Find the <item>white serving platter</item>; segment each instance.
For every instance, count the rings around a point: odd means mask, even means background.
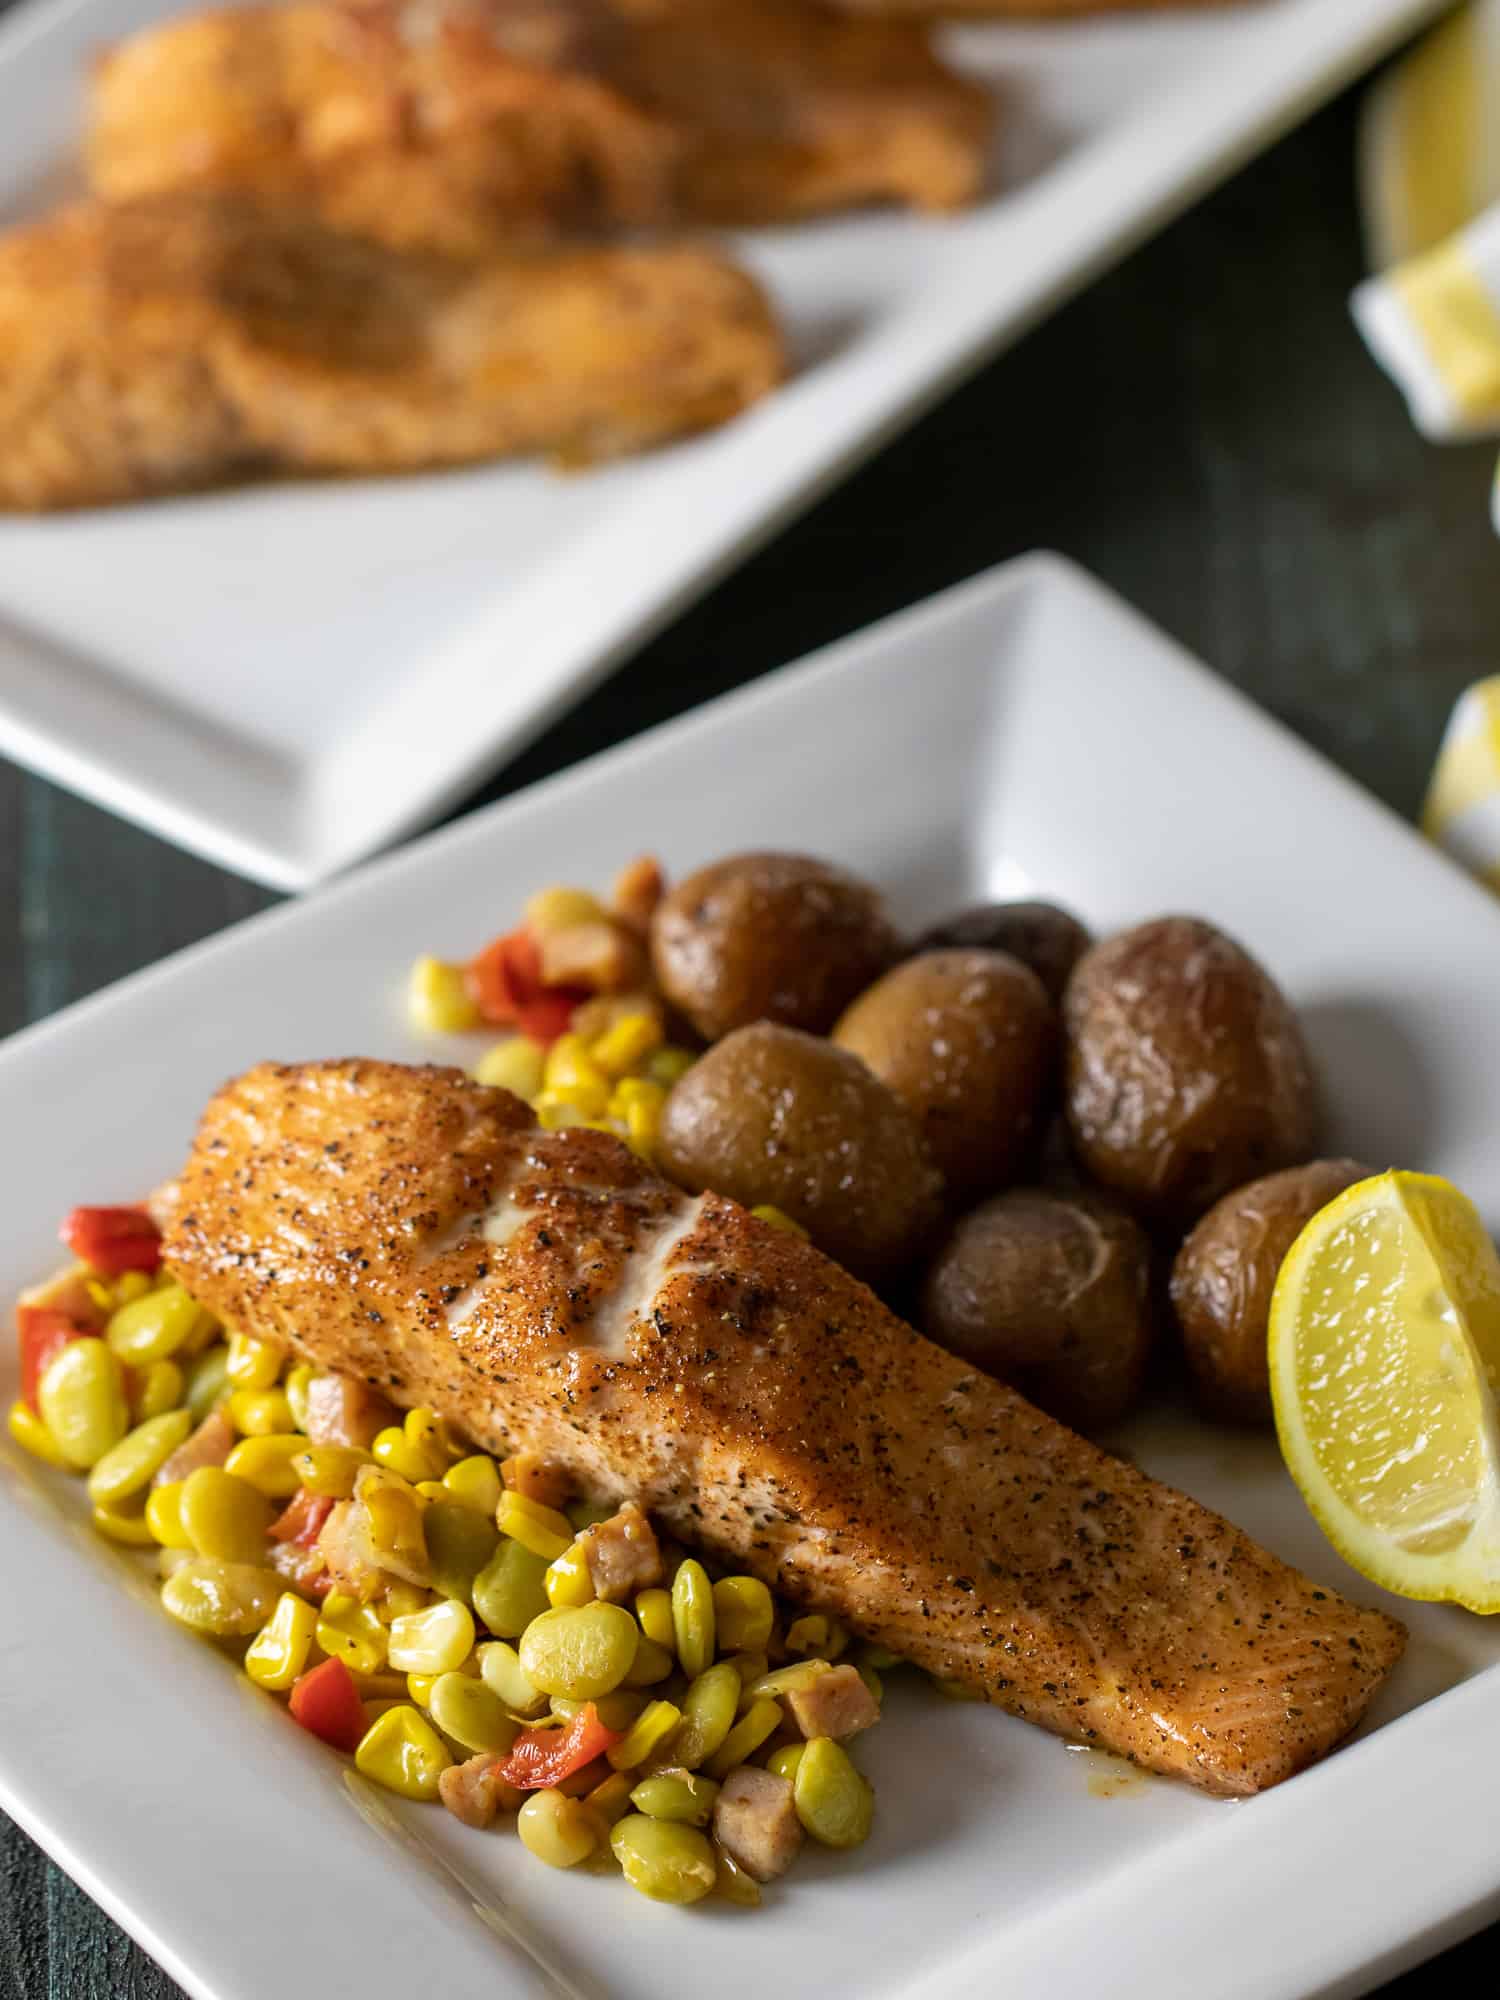
[[[973,214],[946,222],[875,214],[743,236],[738,246],[784,308],[799,371],[782,393],[728,430],[581,478],[515,465],[385,482],[278,485],[46,520],[0,520],[0,750],[225,865],[285,889],[315,882],[432,816],[538,731],[698,591],[952,385],[1432,13],[1441,0],[1261,0],[1255,4],[1050,26],[974,26],[948,35],[955,60],[993,83],[1002,103],[991,194]],[[80,69],[93,49],[183,5],[183,0],[32,0],[0,27],[0,219],[34,210],[67,189],[80,121]],[[1068,450],[1068,411],[1058,409],[1059,450]]]
[[[135,1564],[91,1535],[76,1482],[44,1472],[0,1437],[0,1527],[7,1613],[0,1621],[0,1802],[200,2000],[263,2000],[294,1972],[299,1993],[402,2000],[417,1992],[667,2000],[713,1991],[718,2000],[819,1993],[835,2000],[965,2000],[1001,1993],[1083,2000],[1288,2000],[1356,1991],[1482,1920],[1500,1889],[1493,1806],[1500,1784],[1500,1626],[1442,1606],[1403,1606],[1412,1646],[1359,1740],[1275,1792],[1228,1806],[1161,1779],[1095,1797],[1089,1760],[1013,1719],[892,1684],[887,1720],[861,1746],[880,1804],[867,1849],[803,1863],[754,1917],[712,1904],[684,1914],[645,1904],[616,1879],[550,1874],[507,1833],[472,1834],[442,1812],[347,1788],[342,1763],[302,1734],[227,1661],[168,1624]],[[1500,1220],[1500,1062],[1495,1061],[1500,922],[1492,902],[1450,863],[1099,587],[1055,557],[1004,568],[365,869],[315,899],[257,918],[0,1046],[0,1129],[11,1135],[0,1245],[0,1296],[50,1267],[57,1218],[76,1201],[131,1199],[176,1168],[209,1091],[253,1060],[358,1054],[470,1058],[468,1043],[418,1043],[403,1022],[404,968],[418,952],[465,955],[546,878],[602,883],[626,854],[653,848],[675,872],[741,846],[778,844],[834,857],[887,884],[899,918],[913,924],[977,896],[1049,893],[1101,928],[1174,909],[1211,913],[1274,968],[1301,1009],[1324,1073],[1339,1151],[1448,1172]],[[1377,1601],[1321,1539],[1266,1438],[1228,1433],[1162,1407],[1124,1434],[1141,1459],[1327,1582]],[[14,1361],[0,1352],[0,1400],[15,1394]]]

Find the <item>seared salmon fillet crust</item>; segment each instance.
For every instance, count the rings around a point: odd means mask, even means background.
[[[687,1198],[605,1133],[539,1131],[522,1101],[447,1069],[349,1061],[252,1069],[210,1102],[182,1178],[159,1198],[170,1270],[233,1329],[286,1343],[313,1362],[365,1378],[402,1405],[430,1404],[490,1451],[530,1450],[565,1464],[588,1500],[634,1496],[679,1536],[940,1675],[965,1681],[1008,1712],[1224,1795],[1255,1793],[1319,1758],[1351,1730],[1403,1649],[1402,1627],[1311,1582],[1205,1508],[1094,1447],[911,1330],[856,1280],[813,1248],[715,1195]]]

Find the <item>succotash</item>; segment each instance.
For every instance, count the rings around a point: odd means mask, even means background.
[[[612,1868],[648,1899],[685,1905],[712,1896],[750,1906],[808,1839],[831,1848],[857,1845],[869,1832],[873,1796],[844,1745],[879,1716],[881,1653],[856,1649],[834,1619],[785,1609],[758,1578],[716,1573],[657,1534],[633,1503],[587,1504],[554,1468],[520,1452],[501,1462],[455,1438],[433,1410],[397,1412],[360,1384],[335,1385],[273,1346],[227,1334],[160,1267],[159,1236],[142,1210],[75,1210],[63,1233],[82,1261],[19,1306],[22,1393],[8,1414],[12,1439],[47,1465],[85,1475],[93,1521],[104,1536],[156,1563],[166,1613],[238,1660],[251,1683],[370,1781],[413,1801],[440,1802],[471,1827],[515,1823],[520,1845],[547,1866]],[[561,1036],[542,1072],[606,1119],[622,1081],[665,1049],[633,1028],[606,1057],[619,1071],[596,1089],[589,1066],[603,1059],[579,1037]]]

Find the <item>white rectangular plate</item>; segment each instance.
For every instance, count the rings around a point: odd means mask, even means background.
[[[523,465],[381,482],[278,485],[39,521],[0,521],[0,749],[236,870],[291,889],[324,877],[432,815],[530,737],[731,562],[971,369],[1437,8],[1440,0],[1263,0],[1263,4],[1058,26],[984,26],[951,33],[954,59],[994,83],[1002,104],[992,194],[973,214],[946,222],[878,214],[745,235],[739,247],[783,307],[799,368],[793,383],[726,431],[584,477],[566,479]],[[0,28],[0,212],[32,210],[64,187],[80,120],[80,66],[98,45],[183,6],[183,0],[35,0]]]
[[[720,2000],[818,1992],[846,2000],[1109,1994],[1116,2000],[1287,2000],[1360,1983],[1478,1917],[1500,1882],[1492,1819],[1500,1774],[1500,1628],[1449,1608],[1404,1606],[1413,1645],[1360,1740],[1274,1793],[1229,1806],[1154,1779],[1113,1800],[1091,1796],[1085,1759],[1013,1719],[892,1684],[888,1719],[860,1748],[879,1790],[876,1835],[859,1855],[807,1859],[752,1918],[717,1905],[682,1914],[645,1904],[615,1879],[555,1876],[526,1858],[511,1833],[472,1834],[444,1814],[345,1789],[343,1765],[300,1733],[226,1661],[169,1626],[130,1559],[91,1536],[75,1484],[0,1446],[0,1801],[201,2000],[264,2000],[294,1964],[300,1993],[551,1993],[648,2000],[700,1993],[706,1966]],[[546,878],[602,883],[626,853],[653,847],[675,872],[739,847],[776,844],[834,857],[887,884],[900,919],[914,924],[975,896],[1050,893],[1102,928],[1175,908],[1212,914],[1275,969],[1302,1010],[1325,1074],[1340,1150],[1449,1172],[1500,1217],[1500,1064],[1493,1059],[1500,933],[1493,904],[1449,864],[1084,576],[1049,557],[1010,566],[430,839],[306,904],[273,913],[133,979],[0,1047],[0,1121],[11,1165],[0,1223],[0,1296],[48,1268],[55,1220],[75,1201],[130,1199],[176,1168],[205,1098],[224,1077],[263,1057],[451,1055],[403,1027],[403,968],[420,951],[464,955]],[[1167,1408],[1126,1433],[1139,1457],[1319,1577],[1369,1602],[1381,1595],[1343,1569],[1305,1513],[1269,1438],[1232,1435]],[[1,1354],[0,1397],[16,1393],[9,1353]]]

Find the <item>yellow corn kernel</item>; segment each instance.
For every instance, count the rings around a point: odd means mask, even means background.
[[[673,1654],[667,1649],[657,1645],[642,1632],[637,1641],[636,1652],[623,1684],[628,1687],[648,1687],[667,1679],[674,1671],[676,1664]]]
[[[436,1477],[465,1455],[466,1448],[455,1443],[444,1419],[434,1410],[426,1406],[419,1406],[407,1411],[403,1425],[404,1433],[414,1450],[429,1452],[434,1459],[441,1462]]]
[[[373,1724],[382,1716],[392,1710],[407,1705],[400,1697],[377,1697],[362,1700],[361,1705],[367,1727]]]
[[[563,885],[551,885],[534,892],[524,904],[525,925],[536,935],[581,924],[607,921],[607,913],[597,898],[585,890]]]
[[[412,1485],[390,1469],[370,1464],[360,1469],[355,1479],[355,1499],[366,1511],[373,1550],[379,1566],[405,1581],[425,1586],[430,1580],[430,1565],[425,1543],[421,1503]]]
[[[603,1114],[592,1113],[570,1099],[555,1093],[541,1091],[532,1102],[538,1122],[545,1131],[557,1131],[572,1129],[593,1129],[613,1132],[614,1128]]]
[[[256,1564],[264,1559],[266,1534],[274,1515],[270,1501],[252,1486],[220,1467],[202,1466],[193,1471],[182,1483],[179,1508],[182,1525],[198,1555],[228,1562]]]
[[[546,1051],[544,1045],[524,1035],[516,1034],[495,1043],[476,1064],[473,1072],[476,1082],[493,1087],[503,1088],[528,1101],[535,1098],[542,1088]]]
[[[107,1316],[113,1312],[121,1301],[117,1296],[114,1286],[99,1278],[91,1276],[84,1280],[84,1287],[91,1301],[96,1308]],[[130,1275],[145,1275],[139,1273]]]
[[[317,1372],[309,1364],[298,1362],[286,1372],[282,1386],[292,1413],[292,1421],[298,1431],[306,1432],[308,1419],[308,1392]]]
[[[534,1686],[521,1667],[518,1653],[514,1647],[503,1641],[495,1641],[479,1647],[477,1655],[481,1677],[509,1713],[527,1721],[538,1717],[548,1706],[548,1694]]]
[[[738,1719],[719,1747],[703,1765],[704,1771],[713,1779],[722,1779],[734,1768],[747,1761],[773,1734],[782,1720],[782,1711],[777,1701],[763,1697],[755,1700]]]
[[[543,1089],[548,1098],[568,1100],[591,1118],[604,1115],[610,1096],[610,1079],[599,1066],[581,1037],[570,1033],[559,1037],[549,1050],[544,1064]]]
[[[236,1389],[264,1390],[272,1388],[279,1378],[285,1353],[278,1344],[262,1341],[241,1333],[230,1333],[226,1369],[229,1384]]]
[[[480,1012],[468,989],[462,966],[425,955],[415,961],[408,976],[407,1015],[410,1026],[419,1034],[443,1034],[467,1032],[481,1026]]]
[[[496,1523],[501,1532],[547,1562],[555,1562],[571,1545],[574,1539],[572,1528],[565,1515],[511,1490],[505,1489],[496,1512]]]
[[[669,1045],[657,1050],[650,1058],[647,1064],[647,1076],[668,1090],[692,1067],[696,1058],[692,1051],[676,1046]]]
[[[651,1588],[638,1593],[635,1602],[636,1614],[643,1632],[649,1640],[671,1652],[675,1647],[675,1629],[670,1592],[661,1588]]]
[[[185,1379],[181,1368],[176,1361],[165,1359],[152,1363],[136,1377],[137,1384],[133,1405],[133,1414],[137,1423],[165,1414],[181,1406],[184,1400]]]
[[[88,1492],[96,1506],[117,1508],[122,1501],[147,1487],[156,1472],[187,1437],[193,1421],[185,1409],[173,1410],[139,1424],[95,1463],[88,1476]]]
[[[809,1233],[807,1229],[784,1211],[771,1203],[753,1205],[750,1212],[753,1216],[773,1227],[803,1240],[809,1240]]]
[[[234,1426],[244,1437],[255,1437],[292,1434],[295,1430],[295,1422],[289,1400],[281,1388],[274,1387],[264,1390],[234,1389],[227,1398],[226,1413]]]
[[[375,1608],[382,1622],[388,1626],[397,1618],[407,1616],[426,1609],[429,1603],[429,1595],[425,1589],[397,1579],[386,1585],[381,1592]]]
[[[302,1673],[315,1637],[318,1615],[315,1607],[292,1592],[283,1592],[271,1616],[252,1642],[244,1658],[245,1671],[258,1686],[274,1692],[285,1692]]]
[[[437,1733],[414,1707],[398,1703],[379,1715],[358,1745],[355,1755],[356,1767],[363,1775],[410,1800],[429,1801],[439,1797],[439,1779],[453,1761]]]
[[[169,1284],[118,1307],[109,1320],[105,1336],[112,1351],[127,1365],[140,1368],[173,1355],[195,1330],[204,1316],[200,1307],[180,1285]]]
[[[39,1410],[50,1436],[70,1466],[87,1471],[125,1436],[129,1420],[120,1362],[104,1341],[93,1336],[69,1341],[46,1368],[38,1386]]]
[[[154,1547],[154,1537],[142,1513],[122,1510],[109,1505],[95,1504],[92,1509],[92,1521],[96,1530],[110,1540],[130,1546],[143,1547]]]
[[[425,1479],[415,1482],[415,1490],[426,1501],[431,1502],[448,1498],[447,1492],[440,1480]]]
[[[659,1700],[649,1703],[624,1737],[606,1753],[609,1763],[617,1772],[635,1768],[657,1753],[682,1723],[682,1710],[672,1703]]]
[[[415,1443],[405,1427],[391,1426],[380,1431],[372,1441],[371,1450],[376,1461],[414,1486],[420,1481],[439,1480],[446,1467],[447,1460],[427,1441]]]
[[[316,1496],[346,1499],[352,1496],[358,1474],[363,1467],[373,1463],[369,1453],[361,1448],[325,1445],[307,1446],[303,1440],[303,1448],[294,1456],[293,1467],[300,1483]]]
[[[650,1012],[642,1010],[620,1016],[589,1045],[589,1052],[595,1064],[609,1076],[618,1079],[630,1076],[661,1046],[663,1038],[660,1020]]]
[[[18,1398],[10,1405],[7,1416],[7,1429],[12,1439],[32,1456],[51,1466],[70,1469],[70,1462],[53,1438],[45,1423],[27,1403]]]
[[[469,1608],[458,1600],[445,1600],[427,1609],[394,1619],[388,1634],[388,1659],[393,1670],[441,1675],[458,1669],[475,1644],[475,1625]]]
[[[721,1578],[713,1587],[718,1646],[721,1650],[733,1653],[765,1649],[770,1639],[774,1623],[774,1604],[769,1590],[759,1579],[742,1575]]]
[[[501,1476],[492,1458],[482,1453],[462,1458],[442,1475],[442,1484],[452,1498],[493,1519],[503,1493]]]
[[[290,1432],[280,1435],[249,1435],[232,1449],[225,1466],[226,1471],[243,1480],[268,1498],[285,1500],[292,1498],[301,1484],[295,1465],[305,1441],[299,1433]]]
[[[617,1085],[610,1101],[609,1109],[611,1116],[624,1125],[626,1138],[635,1150],[644,1157],[649,1157],[656,1141],[666,1094],[660,1084],[637,1078],[627,1078]]]
[[[114,1288],[115,1300],[118,1305],[130,1303],[157,1288],[155,1280],[150,1274],[140,1271],[128,1271],[120,1275],[115,1281]]]
[[[785,1639],[786,1650],[792,1654],[815,1657],[830,1662],[835,1660],[848,1648],[849,1634],[839,1621],[824,1614],[803,1615],[789,1626]]]
[[[386,1663],[388,1650],[387,1633],[373,1609],[342,1593],[332,1592],[325,1600],[315,1627],[316,1642],[327,1655],[339,1658],[354,1672],[367,1675],[379,1671]]]
[[[550,1604],[555,1608],[576,1607],[590,1603],[595,1595],[591,1572],[581,1544],[575,1540],[549,1567],[543,1580]]]
[[[249,1637],[258,1631],[269,1617],[282,1590],[282,1580],[275,1572],[257,1565],[221,1561],[204,1556],[187,1556],[174,1564],[162,1587],[161,1601],[168,1614],[194,1631],[217,1638]]]
[[[174,1481],[155,1487],[149,1492],[145,1506],[145,1519],[155,1540],[165,1549],[184,1552],[193,1550],[193,1543],[182,1520],[180,1505],[184,1481]]]

